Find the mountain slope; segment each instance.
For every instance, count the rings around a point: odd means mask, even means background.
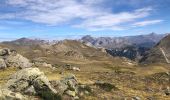
[[[147,53],[141,60],[140,62],[143,63],[170,63],[170,35],[169,35],[164,38],[155,46],[148,52]]]
[[[99,59],[106,56],[107,54],[103,52],[99,49],[98,49],[91,47],[88,46],[78,41],[74,40],[63,40],[65,41],[61,41],[53,45],[52,46],[51,50],[53,50],[53,52],[59,56],[66,57],[72,57],[72,59],[76,58],[76,55],[79,59],[82,58],[86,58],[88,59],[93,58],[94,60],[94,57],[98,57]]]
[[[149,50],[149,48],[143,47],[128,46],[126,47],[114,49],[106,49],[107,53],[108,53],[113,56],[116,57],[117,56],[121,57],[125,57],[135,61],[137,61],[142,58],[142,57],[145,53],[145,52]]]
[[[95,38],[88,35],[83,37],[82,36],[81,42],[82,42],[88,45],[91,44],[89,45],[93,46],[97,48],[102,47],[107,49],[118,48],[124,47],[128,45],[132,45],[131,44],[126,38],[120,37],[110,38],[112,37],[101,37]]]
[[[3,48],[9,48],[13,50],[15,50],[19,52],[24,56],[33,61],[36,59],[40,59],[45,62],[50,63],[53,65],[57,65],[55,64],[62,66],[66,64],[72,64],[77,66],[81,66],[87,70],[92,67],[89,66],[95,66],[94,68],[96,71],[96,68],[95,67],[98,67],[98,69],[108,69],[113,66],[116,65],[124,66],[124,65],[128,66],[125,64],[129,62],[128,61],[124,59],[117,57],[113,57],[108,54],[101,48],[96,48],[88,46],[85,44],[75,40],[62,40],[64,41],[60,41],[54,44],[45,44],[27,45],[17,45],[12,42],[14,41],[0,43],[0,47]],[[107,68],[103,67],[105,66],[109,67]]]

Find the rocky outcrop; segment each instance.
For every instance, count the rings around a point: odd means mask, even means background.
[[[61,96],[63,100],[78,100],[84,96],[86,95],[90,95],[92,92],[93,91],[90,85],[87,85],[78,83],[78,82],[75,76],[73,75],[69,75],[67,76],[62,78],[61,80],[57,81],[51,81],[52,86],[57,90],[58,90],[58,92]],[[95,85],[94,83],[94,85],[92,84],[94,87]]]
[[[65,53],[65,56],[69,57],[73,57],[79,59],[85,59],[83,55],[79,52],[75,51],[69,51]]]
[[[38,68],[26,68],[19,71],[12,75],[8,81],[3,88],[0,89],[0,100],[2,97],[2,100],[6,100],[6,97],[12,98],[12,100],[16,100],[14,99],[21,100],[29,99],[26,97],[31,96],[38,96],[46,100],[59,100],[66,97],[70,100],[79,98],[79,92],[81,89],[81,93],[83,89],[81,88],[80,90],[80,87],[76,78],[74,75],[69,75],[65,77],[64,76],[61,80],[49,81],[48,78],[43,74],[45,73],[41,72]]]
[[[9,50],[11,49],[3,48],[5,49],[0,49],[0,68],[12,67],[25,68],[33,66],[32,65],[27,58],[26,58],[19,54],[14,50]]]
[[[59,94],[62,95],[67,95],[71,97],[69,98],[73,98],[77,96],[78,94],[78,84],[77,80],[74,75],[70,75],[64,78],[59,81],[51,81],[52,84],[57,91],[58,89]]]
[[[45,100],[59,100],[63,99],[64,100],[71,100],[80,99],[78,98],[82,96],[82,92],[84,94],[88,92],[89,94],[91,90],[84,85],[77,84],[79,83],[74,75],[69,75],[65,77],[63,77],[59,80],[57,80],[49,81],[47,77],[45,76],[43,72],[42,72],[37,68],[25,68],[18,71],[14,74],[10,76],[9,80],[7,82],[3,87],[4,88],[0,88],[0,100],[30,100],[30,98],[34,98],[34,96],[41,98]]]
[[[44,93],[53,94],[57,94],[57,91],[52,88],[47,78],[42,71],[41,73],[40,70],[37,68],[26,68],[24,69],[19,71],[13,75],[11,77],[9,81],[7,82],[6,87],[13,92],[19,92],[24,94],[25,93],[26,93],[31,87],[33,91],[35,89],[36,94],[43,96]]]

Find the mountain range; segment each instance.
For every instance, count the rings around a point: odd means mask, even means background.
[[[155,34],[150,34],[145,36],[139,36],[127,37],[129,38],[133,38],[133,43],[125,37],[116,38],[116,39],[106,37],[102,37],[102,41],[106,39],[107,41],[101,42],[98,40],[101,44],[99,45],[110,43],[106,47],[91,45],[93,44],[89,42],[87,43],[82,40],[64,40],[52,42],[36,39],[21,38],[17,40],[12,41],[0,42],[0,68],[3,70],[0,70],[0,84],[2,88],[0,90],[0,99],[5,100],[9,99],[14,100],[58,100],[106,100],[104,99],[113,100],[126,100],[124,99],[133,100],[169,100],[170,90],[169,88],[170,72],[169,62],[170,58],[170,35],[165,34],[161,35]],[[88,39],[86,35],[86,40],[90,41],[95,39],[95,38],[88,36]],[[116,41],[115,45],[108,41]]]
[[[139,60],[143,57],[146,51],[147,51],[158,43],[161,39],[167,35],[168,34],[161,34],[151,33],[147,35],[144,35],[131,36],[119,37],[112,37],[114,38],[108,37],[101,37],[95,38],[88,35],[81,38],[81,42],[86,44],[90,46],[92,46],[98,48],[105,48],[107,52],[108,53],[113,56],[116,56],[129,58],[129,59],[138,61]]]
[[[127,46],[133,46],[131,45],[138,47],[149,47],[149,48],[153,46],[158,42],[165,36],[168,34],[163,34],[149,33],[151,34],[143,35],[132,36],[116,37],[100,37],[96,38],[92,37],[89,35],[83,37],[79,40],[82,42],[95,47],[102,47],[108,49],[123,48]]]
[[[63,59],[67,58],[67,59],[71,57],[73,59],[84,59],[93,57],[94,59],[96,55],[96,57],[100,58],[102,57],[104,52],[114,57],[123,57],[139,62],[148,61],[148,55],[153,53],[147,53],[149,52],[153,52],[152,48],[162,39],[169,34],[162,34],[150,33],[152,34],[142,35],[133,36],[117,37],[100,37],[96,38],[89,35],[85,36],[78,40],[65,40],[52,42],[44,41],[46,40],[34,39],[22,38],[17,40],[1,42],[0,45],[2,47],[6,47],[17,50],[18,51],[25,56],[30,59],[32,59],[36,57],[43,57],[50,56],[53,58],[58,58]]]

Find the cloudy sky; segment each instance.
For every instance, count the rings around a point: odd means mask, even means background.
[[[94,36],[122,36],[142,34],[147,34],[152,32],[161,33],[165,33],[170,32],[170,0],[0,0],[0,39],[14,39],[24,37],[36,38],[51,39],[74,38],[80,37],[88,34]]]

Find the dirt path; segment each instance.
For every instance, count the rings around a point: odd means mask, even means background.
[[[166,54],[162,48],[160,48],[161,51],[167,63],[170,63],[169,59],[167,58]]]

